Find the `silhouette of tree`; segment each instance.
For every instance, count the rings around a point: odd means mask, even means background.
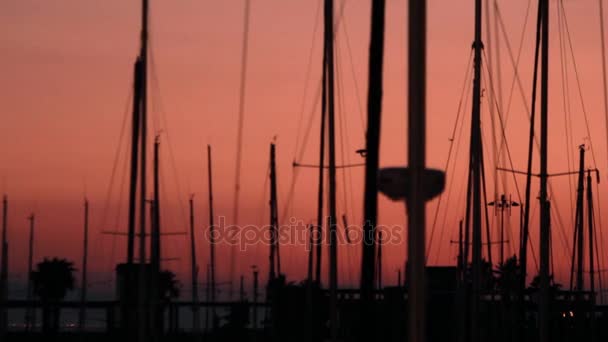
[[[54,258],[49,260],[46,257],[42,262],[38,263],[34,272],[33,270],[30,276],[32,280],[34,294],[42,301],[43,315],[43,332],[48,333],[53,333],[58,331],[59,327],[59,308],[58,304],[64,299],[68,292],[74,289],[75,283],[74,273],[75,269],[72,262],[62,259]]]
[[[554,278],[551,274],[549,277],[549,289],[551,293],[554,293],[560,290],[562,286],[561,284],[554,282]],[[529,287],[530,290],[535,291],[539,290],[540,288],[540,275],[536,275],[533,279]]]
[[[162,270],[159,275],[159,293],[162,300],[169,301],[176,298],[180,296],[180,285],[174,273],[168,270]]]
[[[505,297],[510,298],[511,295],[517,294],[521,273],[519,264],[516,256],[514,255],[506,260],[503,264],[499,265],[497,272],[498,276],[496,282],[497,288]]]

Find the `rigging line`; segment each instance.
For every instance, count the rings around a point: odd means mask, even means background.
[[[456,174],[456,165],[455,161],[452,165],[452,171],[450,174],[449,169],[450,165],[447,163],[446,173],[450,175],[450,178],[447,198],[446,199],[447,203],[449,203],[452,195],[452,191],[454,183],[454,178]],[[458,131],[458,138],[454,141],[456,141],[456,151],[455,156],[459,156],[462,139],[462,134],[464,130],[464,120],[465,116],[462,114],[461,119],[460,129]],[[446,224],[448,215],[446,210],[444,212],[441,226],[441,230],[439,234],[439,241],[442,241],[446,227]],[[472,85],[471,78],[474,75],[469,71],[468,75],[470,76],[468,80],[465,84],[467,84],[467,90],[465,90],[463,94],[469,94]],[[464,96],[465,102],[461,113],[466,113],[469,107],[468,107],[470,96]],[[457,197],[462,199],[462,194],[464,191],[464,184],[467,182],[461,182],[460,190]],[[438,262],[439,258],[439,253],[436,254],[435,262]],[[460,212],[461,208],[456,208],[459,209],[455,212]],[[459,203],[463,203],[460,200]],[[430,253],[430,246],[429,251]]]
[[[341,160],[344,165],[345,158],[345,153],[344,138],[343,134],[345,125],[343,116],[344,116],[345,107],[344,100],[343,85],[342,70],[340,60],[340,52],[339,43],[335,45],[336,53],[336,58],[335,62],[336,70],[336,93],[338,98],[337,105],[337,110],[336,110],[339,128],[338,132],[340,143],[340,148]],[[348,207],[347,193],[346,184],[346,175],[345,170],[341,170],[343,185],[341,188],[343,195],[344,207],[344,211],[346,211]]]
[[[598,243],[598,232],[595,228],[593,231],[595,236],[595,247],[596,251],[595,255],[596,259],[597,269],[604,269],[604,263],[602,263],[603,259],[603,249],[600,255],[600,248],[603,246]],[[599,272],[598,277],[598,282],[600,294],[600,300],[603,305],[604,300],[604,296],[602,282],[602,278],[603,274]],[[595,216],[596,211],[593,207],[593,217],[594,227],[598,227],[597,223],[601,220],[601,215],[598,210],[599,221]],[[600,229],[599,235],[600,239],[603,235],[602,233]],[[596,182],[596,190],[599,190],[598,184]],[[599,200],[599,195],[598,198]]]
[[[295,160],[301,160],[306,150],[306,146],[305,142],[307,142],[312,125],[313,117],[316,112],[316,107],[319,102],[322,90],[322,80],[319,80],[318,84],[317,93],[315,100],[313,104],[310,117],[306,128],[306,132],[303,140],[301,140],[302,144],[299,155]],[[339,28],[343,18],[346,2],[346,0],[343,0],[340,8],[339,13],[336,19],[334,39]]]
[[[511,155],[509,145],[506,138],[506,130],[505,125],[502,119],[502,116],[498,107],[498,103],[496,101],[491,105],[497,106],[497,110],[499,118],[500,127],[501,127],[502,140],[504,143],[504,145],[511,168],[514,169],[514,166]],[[512,173],[513,179],[515,186],[518,199],[521,203],[521,195],[519,187],[514,173]],[[486,65],[485,71],[486,70],[488,78],[490,88],[494,90],[493,84],[493,80],[489,70],[488,70]],[[485,56],[485,52],[482,49],[482,51]]]
[[[602,260],[607,260],[604,259],[605,251],[604,238],[604,234],[602,226],[602,210],[597,210],[597,215],[598,219],[594,226],[599,229],[595,229],[595,233],[600,235],[600,240],[602,244],[600,247],[602,247],[601,251]],[[595,193],[597,205],[597,209],[601,208],[600,203],[600,186],[597,181],[595,184]],[[604,268],[605,263],[600,264],[598,260],[598,267]],[[594,220],[596,211],[594,206]],[[599,253],[599,248],[596,247],[597,252]]]
[[[346,160],[345,146],[350,146],[345,144],[346,120],[344,113],[346,107],[344,101],[344,85],[343,70],[340,61],[340,45],[338,41],[335,46],[336,48],[336,59],[335,61],[336,69],[338,105],[337,111],[338,125],[340,128],[338,132],[340,141],[341,159],[343,164]],[[347,188],[346,168],[341,170],[342,177],[343,187],[342,185],[343,199],[344,203],[342,203],[344,215],[348,215],[350,209],[352,210],[352,202],[349,209],[348,193],[352,194],[352,187],[349,192]],[[353,281],[352,246],[344,244],[346,251],[345,255],[349,268],[348,266],[347,274],[351,283]],[[342,232],[345,236],[347,227],[345,226]]]
[[[448,156],[447,156],[444,168],[447,171],[451,158],[454,142],[455,135],[458,124],[461,114],[461,110],[463,101],[463,97],[470,87],[470,72],[472,61],[472,50],[470,50],[467,66],[465,73],[464,82],[462,86],[461,95],[458,104],[457,108],[456,117],[450,138],[449,139],[450,142],[448,150]],[[434,235],[439,211],[440,211],[443,195],[443,193],[439,195],[432,225],[426,254],[426,262],[428,263],[429,256],[432,248]]]
[[[102,214],[99,227],[100,228],[99,233],[105,229],[105,223],[106,223],[108,207],[113,193],[113,185],[115,180],[117,168],[119,163],[122,148],[129,114],[133,93],[132,88],[127,98],[125,109],[123,113],[123,118],[120,131],[119,138],[119,142],[117,146],[115,151],[115,155],[112,168],[109,182],[105,197],[104,206],[102,210]]]
[[[152,97],[155,101],[156,109],[160,115],[161,122],[163,127],[162,132],[166,139],[171,167],[176,188],[177,203],[180,210],[182,224],[185,228],[188,225],[186,211],[182,198],[187,198],[186,194],[182,191],[182,187],[179,180],[177,166],[173,144],[171,138],[166,112],[160,89],[160,83],[158,77],[157,69],[154,57],[154,50],[152,42],[149,43],[150,47],[149,58],[151,73],[151,78],[150,82],[154,92]]]
[[[485,40],[485,44],[487,44],[488,49],[486,62],[487,66],[491,74],[494,69],[493,51],[494,49],[493,44],[491,27],[490,22],[491,22],[490,11],[490,0],[486,0],[484,8],[485,12],[486,35]],[[496,127],[494,115],[495,116],[494,107],[490,104],[489,110],[491,124],[492,138],[492,156],[495,165],[498,165],[499,158],[498,154],[496,136]],[[498,176],[498,171],[495,167],[493,170],[494,180],[493,195],[495,199],[498,197],[498,188],[499,184],[497,180]],[[489,103],[494,103],[492,99],[496,97],[496,93],[491,90],[488,95]],[[494,222],[495,217],[493,217]]]
[[[497,40],[498,42],[498,31],[502,32],[505,40],[511,61],[512,66],[514,70],[514,76],[511,83],[507,105],[507,110],[503,111],[502,102],[499,108],[506,116],[504,119],[506,126],[511,107],[514,90],[516,82],[519,83],[519,88],[525,106],[527,103],[519,75],[518,70],[522,52],[525,35],[527,28],[531,5],[531,0],[528,0],[528,2],[525,15],[516,59],[513,58],[513,52],[504,25],[499,7],[496,1],[494,3],[496,22],[501,30],[496,29]],[[499,153],[502,154],[503,146],[501,145],[499,149]],[[526,111],[529,111],[526,106]]]
[[[602,78],[603,84],[604,106],[604,110],[606,126],[606,131],[607,145],[608,147],[608,86],[606,66],[606,59],[605,36],[604,14],[603,5],[603,0],[598,0],[599,6],[600,28],[601,53],[602,63]]]
[[[242,51],[240,82],[237,133],[236,165],[234,186],[232,214],[232,221],[234,225],[238,225],[239,217],[240,174],[241,172],[243,136],[244,117],[245,113],[246,83],[248,55],[249,35],[250,7],[250,0],[245,0]],[[236,269],[236,248],[234,244],[230,249],[230,263],[229,270],[230,279],[229,298],[232,298],[234,291],[233,281]],[[235,236],[230,236],[229,239],[232,240]]]
[[[350,204],[349,208],[350,210],[351,216],[355,222],[359,222],[355,215],[357,211],[354,207],[354,203],[355,203],[353,191],[354,187],[352,177],[352,172],[351,168],[345,168],[343,171],[344,178],[343,179],[344,184],[343,185],[344,190],[346,191],[347,178],[348,179],[350,199]],[[339,113],[339,117],[341,124],[341,143],[351,147],[349,133],[346,127],[346,117],[343,113]],[[349,153],[343,154],[342,159],[342,165],[351,165],[351,160]],[[340,84],[341,89],[344,89],[343,80],[342,76],[337,80]],[[337,65],[340,69],[340,74],[342,74],[341,64],[337,63]],[[345,97],[343,96],[338,99],[343,102]],[[344,103],[343,104],[343,108],[345,108]],[[340,46],[337,43],[336,46]],[[346,23],[346,20],[343,21]]]
[[[304,117],[304,113],[306,109],[306,101],[308,97],[309,84],[312,72],[312,68],[315,42],[318,30],[321,7],[322,1],[318,0],[318,3],[315,16],[315,22],[313,28],[313,36],[309,53],[305,77],[304,93],[301,104],[301,109],[299,115],[298,123],[298,127],[300,127],[303,121]],[[299,129],[296,136],[296,142],[294,150],[294,155],[296,155],[298,150],[299,145],[301,137]]]
[[[530,234],[528,238],[529,243],[527,244],[530,248],[531,252],[530,254],[532,257],[535,267],[537,274],[539,271],[539,266],[538,261],[536,255],[537,255],[534,249],[534,244],[532,241],[532,234]],[[534,201],[534,206],[531,211],[530,220],[537,218],[535,216],[538,206],[539,201]]]
[[[562,220],[560,212],[558,208],[555,209],[557,210],[550,210],[557,219],[558,223],[558,227],[560,232],[561,241],[565,250],[567,251],[568,255],[570,255],[571,251],[569,248],[570,246],[568,243],[568,238],[566,232],[565,227]]]
[[[233,202],[233,212],[232,218],[233,224],[238,225],[240,182],[240,177],[242,157],[243,133],[245,109],[246,92],[249,40],[250,5],[250,0],[245,0],[243,34],[242,47],[240,80],[239,101],[237,125],[237,142],[236,159],[235,182]],[[234,257],[231,256],[231,276],[234,276]]]
[[[571,133],[569,127],[570,122],[570,128],[572,122],[567,120],[570,116],[570,109],[569,94],[568,81],[567,62],[565,52],[563,45],[562,22],[559,5],[557,6],[558,30],[559,38],[560,60],[560,67],[562,82],[562,95],[564,111],[564,123],[566,136],[566,140],[569,146],[573,146]],[[568,176],[570,195],[570,203],[571,213],[574,212],[574,184],[572,176]],[[573,170],[574,168],[573,161],[574,157],[570,155],[572,149],[568,148],[566,153],[568,165],[568,169]]]
[[[129,164],[127,154],[128,156],[128,149],[125,149],[125,157],[123,169],[123,173],[123,177],[121,177],[121,183],[119,189],[119,196],[122,198],[127,198],[126,183],[128,177],[124,176],[128,174]],[[108,273],[111,275],[114,267],[114,260],[116,249],[117,235],[112,236],[110,257],[108,261]],[[118,227],[122,211],[123,206],[119,205],[117,209],[114,223],[114,227]]]
[[[450,201],[454,184],[454,180],[456,173],[456,164],[454,161],[452,168],[452,173],[449,172],[449,163],[445,173],[450,174],[450,178],[448,192],[446,200],[447,203],[450,203]],[[458,134],[456,149],[455,154],[456,159],[459,157],[460,150],[465,123],[465,114],[463,114],[462,117],[460,127]],[[447,210],[445,210],[443,215],[441,228],[440,232],[439,241],[442,241],[446,227],[447,217]],[[462,113],[466,113],[467,113],[469,100],[470,99],[469,92],[472,84],[469,77],[468,89],[465,93],[465,102]],[[462,194],[464,193],[465,183],[467,182],[461,182],[457,198],[462,198]],[[457,208],[456,212],[461,212],[464,201],[458,201],[461,205]],[[436,254],[435,262],[437,263],[439,259],[439,253]],[[468,74],[472,77],[472,73]]]
[[[299,155],[294,159],[301,160],[306,150],[306,143],[308,140],[312,126],[314,115],[317,111],[317,106],[319,103],[322,91],[322,79],[318,83],[317,94],[312,107],[311,111],[311,115],[308,121],[304,137],[303,136],[302,144]],[[282,212],[282,217],[286,217],[287,212],[291,206],[292,199],[295,191],[295,185],[297,181],[299,174],[299,170],[294,169],[288,193]],[[336,22],[336,30],[340,26],[344,12],[346,1],[347,0],[343,0]]]
[[[130,108],[133,97],[133,91],[131,86],[130,89],[125,106],[119,137],[119,142],[116,148],[112,169],[103,207],[101,219],[98,228],[98,232],[100,235],[105,228],[108,218],[108,212],[113,193],[114,186],[118,164],[120,164],[120,157],[125,135],[125,132],[130,111]],[[116,241],[116,237],[112,236],[112,248],[113,250]],[[110,260],[109,271],[111,274],[111,267],[112,260]],[[102,243],[104,239],[99,239],[100,243]],[[125,166],[127,166],[128,162],[125,162]],[[119,195],[121,190],[119,187]],[[124,153],[127,153],[126,149]],[[123,183],[125,178],[123,177]]]
[[[556,215],[558,219],[558,223],[561,230],[562,234],[565,234],[565,230],[562,218],[559,209],[559,202],[555,202]],[[505,143],[506,150],[509,157],[510,164],[513,170],[513,165],[509,148],[507,143]],[[556,197],[553,189],[552,182],[550,181],[548,182],[549,190],[550,194],[554,197]],[[515,179],[515,175],[513,172],[513,177],[516,185],[516,189],[521,203],[521,197],[519,192],[519,188]],[[504,126],[501,119],[502,131],[503,136],[505,136]],[[492,85],[492,79],[491,75],[487,75],[490,81],[490,85]],[[535,140],[536,142],[536,135],[534,135]],[[504,140],[506,141],[506,137]],[[538,143],[537,148],[538,150]],[[486,70],[487,72],[487,67]]]
[[[597,168],[597,163],[595,155],[595,150],[593,147],[593,142],[590,129],[586,110],[585,105],[583,98],[582,86],[580,80],[578,70],[574,53],[573,45],[570,34],[567,18],[563,4],[563,0],[559,0],[559,6],[561,6],[562,11],[563,21],[564,27],[566,31],[566,35],[571,56],[573,67],[578,88],[579,97],[581,104],[581,109],[583,113],[585,121],[586,128],[589,139],[590,148],[593,159],[593,163],[595,168]]]
[[[352,76],[353,78],[353,82],[355,90],[356,102],[358,106],[359,114],[363,133],[366,131],[363,110],[363,103],[360,96],[360,93],[354,65],[354,60],[350,43],[350,37],[348,33],[347,26],[347,21],[348,20],[344,19],[344,24],[342,27],[345,37],[346,44],[350,62]]]

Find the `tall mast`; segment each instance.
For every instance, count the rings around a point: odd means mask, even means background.
[[[584,186],[585,174],[584,176],[585,154],[584,145],[579,147],[580,157],[577,196],[575,220],[575,245],[572,252],[576,251],[576,263],[577,267],[576,278],[576,283],[575,290],[581,292],[584,288],[584,277],[583,273],[584,257],[584,216]],[[574,262],[572,266],[574,267]]]
[[[160,323],[161,321],[161,312],[159,298],[160,285],[161,247],[160,206],[160,169],[159,165],[160,161],[160,143],[159,136],[156,136],[154,144],[153,157],[153,199],[150,204],[151,214],[150,221],[150,284],[149,293],[146,301],[149,302],[149,310],[151,319],[151,324],[149,325],[150,337],[151,341],[157,341],[161,333]],[[140,291],[146,291],[142,288],[147,285],[143,282],[140,286]],[[145,261],[144,260],[140,271],[143,273]]]
[[[148,52],[147,48],[148,42],[148,15],[149,7],[148,0],[143,0],[141,43],[141,48],[139,58],[141,67],[140,102],[141,114],[140,122],[141,126],[140,130],[141,136],[140,174],[140,223],[139,239],[140,245],[140,263],[145,265],[146,255],[145,247],[146,231],[146,210],[145,205],[146,201],[147,173],[147,167],[146,163],[147,159],[147,56]]]
[[[191,277],[192,299],[193,322],[192,324],[194,332],[198,332],[200,319],[199,317],[198,296],[198,292],[197,275],[198,267],[196,261],[196,250],[194,228],[194,203],[192,195],[189,201],[190,217],[190,235],[191,269]]]
[[[327,73],[327,101],[329,152],[329,233],[329,276],[330,298],[330,325],[332,341],[336,341],[338,332],[337,296],[338,276],[337,250],[336,217],[336,171],[335,148],[335,115],[334,70],[334,4],[333,0],[325,0],[324,22],[325,24],[325,49]]]
[[[8,249],[7,230],[8,200],[6,195],[3,196],[2,221],[2,239],[1,241],[2,245],[0,271],[0,337],[2,337],[6,331],[8,320],[7,311],[4,303],[8,300]]]
[[[80,333],[84,331],[86,319],[86,304],[87,290],[87,286],[88,246],[89,205],[89,202],[85,197],[84,204],[84,223],[83,254],[82,264],[81,281],[80,306],[81,304],[79,315],[79,327]]]
[[[34,240],[34,235],[35,215],[32,213],[28,218],[30,225],[29,248],[28,254],[27,293],[27,301],[30,302],[33,300],[33,286],[31,276],[33,269]],[[30,331],[32,329],[35,322],[34,316],[36,311],[30,307],[26,310],[26,331]]]
[[[475,0],[475,39],[473,44],[474,52],[474,69],[472,111],[470,152],[470,189],[472,202],[467,203],[467,210],[472,212],[472,271],[471,322],[471,340],[475,342],[480,340],[479,328],[479,297],[481,289],[482,245],[482,222],[481,201],[482,179],[482,159],[481,122],[481,76],[483,43],[482,38],[482,0]]]
[[[136,221],[137,199],[136,201],[137,191],[138,167],[139,151],[140,117],[141,77],[141,62],[139,58],[134,65],[134,75],[133,92],[134,96],[132,114],[132,132],[131,149],[129,199],[128,228],[127,245],[127,263],[131,266],[134,262],[135,229]]]
[[[159,137],[157,136],[154,143],[153,175],[153,194],[152,209],[151,226],[150,232],[151,242],[150,261],[154,272],[156,273],[160,272],[161,254],[160,210],[160,165],[159,167],[160,159],[160,144]]]
[[[540,225],[540,285],[539,334],[541,342],[546,342],[550,341],[549,318],[549,266],[550,258],[549,254],[550,246],[550,204],[548,201],[547,184],[548,178],[547,164],[548,152],[548,104],[549,48],[549,0],[539,0],[539,4],[542,9],[542,48],[541,71],[541,117],[540,122],[541,126],[540,159],[540,202],[541,206]]]
[[[270,219],[271,237],[269,263],[269,276],[268,280],[270,284],[275,278],[278,272],[280,275],[280,264],[278,261],[278,228],[277,205],[276,169],[275,152],[275,144],[271,142],[270,149]]]
[[[233,225],[238,226],[239,222],[239,207],[240,185],[240,179],[242,156],[242,150],[243,140],[242,142],[245,109],[246,91],[246,84],[249,38],[250,4],[250,0],[245,0],[243,38],[243,46],[241,64],[241,80],[239,96],[239,109],[238,118],[237,141],[236,160],[235,187],[233,203]],[[236,268],[236,247],[233,245],[230,256],[230,271],[229,298],[232,299],[233,291],[233,284]]]
[[[214,213],[213,204],[212,171],[212,163],[211,146],[207,144],[208,170],[208,191],[209,213],[209,230],[210,252],[210,265],[209,270],[210,292],[210,299],[212,304],[216,303],[215,302],[215,297],[216,293],[215,286],[215,236]],[[213,328],[215,325],[215,307],[214,304],[212,307],[211,324]]]
[[[421,342],[426,341],[425,335],[426,325],[426,287],[425,262],[426,228],[425,221],[426,207],[423,184],[426,160],[425,156],[426,150],[426,49],[427,7],[426,0],[409,0],[408,14],[409,18],[408,39],[408,49],[409,53],[408,64],[408,162],[410,170],[409,191],[406,202],[408,215],[408,261],[409,265],[408,284],[408,342]]]
[[[322,241],[322,229],[324,222],[323,212],[324,206],[325,161],[325,149],[327,105],[327,69],[326,65],[327,56],[325,52],[327,43],[324,39],[324,51],[322,61],[323,66],[322,71],[322,89],[320,135],[319,158],[318,190],[317,207],[317,226],[316,224],[317,234],[315,243],[316,251],[315,281],[320,287],[321,283],[322,251],[321,247]]]
[[[138,341],[143,342],[147,339],[149,329],[148,311],[149,297],[146,296],[146,275],[144,270],[146,262],[146,249],[145,245],[146,237],[146,220],[147,172],[147,69],[148,47],[148,32],[149,0],[142,0],[142,21],[140,54],[139,54],[141,81],[139,92],[140,92],[140,147],[140,190],[139,194],[140,198],[139,208],[140,212],[139,225],[139,261],[140,263],[138,285],[138,311],[137,320],[138,328],[137,333]],[[153,331],[150,337],[154,338],[155,335]]]
[[[377,222],[377,204],[379,153],[383,84],[384,39],[385,23],[385,0],[373,0],[372,5],[371,34],[369,52],[369,73],[367,114],[365,180],[364,205],[364,216],[362,254],[360,288],[361,286],[361,318],[361,328],[360,341],[372,341],[375,332],[373,319],[374,315],[371,309],[373,299],[374,279],[374,258],[376,245],[375,236],[375,230]]]
[[[595,334],[595,282],[594,251],[594,243],[595,239],[594,234],[593,198],[592,189],[591,170],[588,170],[587,177],[587,202],[588,214],[589,256],[589,268],[590,290],[591,297],[590,298],[591,305],[590,312],[590,325],[591,337],[590,341],[596,341]]]
[[[530,125],[528,147],[528,155],[526,177],[526,182],[523,218],[520,235],[520,265],[521,269],[520,286],[520,299],[523,308],[524,293],[526,285],[527,267],[527,251],[529,232],[531,180],[532,174],[533,151],[536,116],[537,86],[539,57],[540,53],[541,29],[543,18],[543,7],[539,2],[537,18],[536,37],[532,91]]]

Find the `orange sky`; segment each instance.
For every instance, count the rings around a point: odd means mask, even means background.
[[[10,262],[18,280],[27,266],[27,215],[34,210],[37,219],[35,260],[58,255],[80,263],[81,243],[82,199],[85,193],[91,201],[92,238],[91,253],[94,282],[108,280],[113,263],[124,259],[125,238],[102,235],[101,230],[126,230],[126,192],[119,190],[125,174],[125,135],[110,199],[106,197],[130,90],[132,67],[138,49],[139,1],[9,0],[0,4],[0,97],[2,121],[0,128],[0,190],[10,195]],[[152,74],[150,91],[151,131],[162,129],[164,228],[173,231],[185,230],[188,194],[195,193],[198,233],[203,231],[207,219],[205,145],[210,142],[214,149],[216,214],[230,217],[233,192],[243,7],[243,1],[151,0]],[[305,124],[297,124],[303,107],[307,123],[320,77],[321,26],[319,22],[312,46],[318,0],[252,0],[252,5],[241,196],[241,223],[266,224],[268,213],[263,185],[268,161],[268,143],[277,135],[279,199],[283,204],[292,178],[297,136],[305,132]],[[444,168],[473,37],[473,1],[430,1],[429,6],[428,143],[427,162],[430,167]],[[338,148],[338,163],[361,162],[355,150],[364,147],[364,124],[366,96],[370,5],[368,0],[346,0],[338,36],[338,67],[341,86],[338,112],[345,126]],[[406,0],[387,0],[385,83],[381,151],[381,166],[400,165],[406,161]],[[606,161],[598,13],[596,2],[564,1],[598,168],[605,171]],[[568,63],[573,145],[566,142],[556,1],[552,2],[550,131],[550,173],[568,170],[568,154],[577,159],[576,147],[587,137],[571,59]],[[448,208],[444,197],[429,261],[433,264],[453,264],[456,251],[448,240],[457,238],[457,221],[463,214],[466,157],[470,109],[468,105],[455,172]],[[518,88],[514,88],[506,133],[515,168],[525,169],[528,123]],[[316,215],[316,171],[301,168],[290,214],[309,223]],[[361,221],[362,169],[348,172],[345,197],[342,172],[338,172],[339,213],[347,213],[351,225]],[[519,46],[528,0],[498,1],[513,51]],[[530,87],[536,5],[533,1],[526,28],[519,70],[526,98],[530,98]],[[567,178],[554,179],[552,197],[564,221],[567,244],[571,244],[570,185]],[[185,237],[170,237],[165,239],[165,256],[181,258],[165,265],[185,275],[189,266]],[[359,245],[341,248],[341,280],[345,285],[358,282]],[[305,272],[305,253],[300,246],[282,249],[283,266],[292,279],[301,279]],[[494,192],[489,95],[485,95],[482,104],[489,193]],[[403,243],[385,248],[385,282],[394,282],[406,255]],[[380,222],[389,225],[406,223],[403,205],[380,198]],[[265,275],[267,262],[266,246],[257,246],[240,255],[241,273],[256,263]],[[501,38],[502,85],[505,108],[514,76],[505,41]],[[317,163],[319,114],[317,109],[302,163]],[[561,235],[556,235],[554,257],[560,269],[569,259]],[[199,260],[202,274],[208,250],[199,236]],[[313,50],[311,80],[305,83],[311,45]],[[532,243],[537,243],[537,211],[533,219]],[[429,234],[437,202],[429,204]],[[513,182],[509,175],[507,191],[517,198]],[[486,56],[497,57],[486,37]],[[447,213],[445,233],[440,235],[443,214]],[[518,176],[520,191],[523,196],[524,179]],[[490,85],[485,79],[484,94],[490,94]],[[226,247],[220,251],[220,258],[228,258]],[[342,145],[347,158],[342,160]]]

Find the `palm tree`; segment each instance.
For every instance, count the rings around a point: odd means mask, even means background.
[[[73,290],[75,286],[74,267],[73,263],[65,259],[54,258],[50,260],[45,258],[42,262],[38,263],[34,272],[33,270],[30,276],[33,282],[33,290],[35,295],[41,300],[43,309],[43,332],[48,333],[53,333],[58,331],[59,327],[59,308],[58,304],[63,300],[69,291]]]
[[[168,270],[162,270],[159,275],[159,292],[160,298],[164,301],[169,301],[180,296],[180,286],[179,282],[176,277],[175,273]]]
[[[505,298],[510,299],[513,295],[517,294],[519,288],[521,273],[519,264],[516,256],[514,255],[506,260],[504,263],[499,265],[497,273],[498,274],[497,283],[497,288]]]

